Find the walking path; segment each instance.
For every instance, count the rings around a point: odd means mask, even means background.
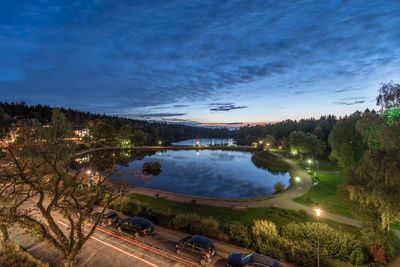
[[[157,192],[160,197],[182,202],[190,202],[196,199],[196,203],[205,205],[227,207],[237,208],[264,207],[274,206],[294,210],[304,210],[308,213],[313,215],[315,210],[311,207],[305,206],[293,201],[297,194],[300,196],[307,192],[312,186],[312,180],[305,170],[291,160],[276,153],[272,152],[273,154],[289,164],[294,168],[301,179],[301,187],[296,193],[296,187],[289,188],[287,191],[274,198],[263,200],[246,201],[234,200],[230,200],[212,199],[195,196],[184,195],[167,192],[145,188],[135,187],[131,186],[125,189],[129,192],[141,194],[149,196],[154,196]],[[346,217],[327,212],[323,212],[321,216],[323,218],[342,223],[360,227],[362,226],[359,221]]]

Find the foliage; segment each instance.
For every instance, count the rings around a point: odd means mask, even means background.
[[[266,169],[272,173],[277,174],[283,174],[288,172],[291,171],[291,166],[287,163],[282,160],[278,157],[268,151],[255,151],[251,159],[255,166],[263,168]]]
[[[370,206],[378,211],[381,216],[381,224],[384,232],[388,232],[390,228],[390,224],[400,220],[400,205],[399,201],[400,197],[400,150],[390,150],[374,149],[373,151],[365,153],[357,168],[348,172],[346,182],[346,186],[351,200],[356,201],[362,206],[366,207]]]
[[[274,136],[269,134],[270,135],[266,135],[262,140],[262,144],[263,143],[265,149],[267,149],[275,146],[276,145],[276,141]]]
[[[282,182],[277,182],[276,184],[275,182],[274,188],[273,186],[275,193],[279,193],[284,191],[285,189],[285,188]]]
[[[336,230],[324,224],[319,224],[320,234],[320,246],[321,250],[325,250],[328,255],[333,258],[338,259],[358,265],[363,264],[366,260],[363,250],[362,244],[359,241],[355,240],[355,237]],[[282,227],[281,235],[285,238],[294,241],[306,241],[315,248],[317,245],[317,223],[296,224],[292,223]]]
[[[357,121],[361,119],[360,114],[356,113],[351,116],[346,117],[336,123],[331,132],[328,138],[332,151],[329,158],[337,160],[339,165],[344,168],[348,168],[354,166],[360,159],[367,148],[363,141],[362,137],[356,130],[356,125]]]
[[[324,149],[324,146],[321,140],[318,139],[315,135],[311,134],[306,134],[300,131],[294,131],[289,135],[289,139],[290,147],[291,151],[295,151],[299,153],[300,153],[301,160],[304,154],[308,154],[317,155],[322,153]]]
[[[278,232],[275,224],[267,220],[255,220],[252,228],[252,232],[255,237],[258,238],[263,241],[271,240],[277,237],[278,236]]]
[[[161,172],[161,164],[158,162],[145,162],[142,167],[144,175],[145,174],[150,174],[155,176],[160,174]]]
[[[244,247],[248,247],[250,246],[252,242],[248,227],[247,227],[242,224],[237,222],[232,222],[234,223],[225,224],[224,227],[224,231],[225,235],[227,235],[229,241],[237,245]]]
[[[73,262],[75,257],[85,243],[93,233],[101,216],[85,236],[83,230],[83,222],[91,207],[98,199],[105,199],[103,213],[114,194],[106,195],[103,186],[104,181],[111,175],[116,173],[115,169],[111,169],[100,174],[104,179],[99,179],[97,186],[84,186],[89,177],[80,169],[75,169],[71,166],[73,155],[75,151],[75,145],[67,138],[71,136],[71,125],[66,119],[63,113],[54,108],[52,119],[53,123],[47,127],[43,127],[33,124],[21,128],[21,133],[16,141],[4,149],[8,165],[0,174],[0,199],[1,207],[0,214],[2,227],[8,227],[16,222],[23,227],[30,229],[30,232],[38,238],[46,240],[63,254],[62,266],[70,266]],[[56,215],[62,215],[68,220],[70,227],[66,232],[57,222]],[[119,186],[118,181],[114,188],[115,192]],[[4,221],[4,218],[12,218],[12,220]],[[10,192],[7,196],[4,192]]]
[[[22,267],[20,266],[29,267],[48,267],[49,265],[41,262],[41,261],[33,257],[30,253],[26,252],[23,252],[17,244],[13,242],[9,241],[8,240],[7,244],[0,249],[0,266],[15,267]]]

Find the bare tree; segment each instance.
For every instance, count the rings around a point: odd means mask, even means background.
[[[105,170],[98,172],[96,183],[89,186],[85,183],[88,178],[84,170],[72,167],[75,144],[68,140],[71,136],[71,126],[66,120],[64,114],[55,108],[52,119],[53,124],[48,127],[40,127],[36,125],[28,125],[23,128],[16,142],[3,149],[8,164],[1,173],[0,200],[9,199],[2,204],[5,209],[0,214],[0,218],[10,218],[0,225],[2,230],[11,224],[16,223],[27,228],[39,238],[47,241],[62,252],[63,258],[61,266],[72,266],[75,258],[85,243],[93,234],[101,217],[113,199],[117,197],[123,182],[118,175],[115,162]],[[92,206],[101,201],[103,207],[93,226],[85,224],[85,220]],[[107,188],[103,185],[112,175],[115,181]],[[59,221],[63,219],[67,220],[68,228],[66,229]]]

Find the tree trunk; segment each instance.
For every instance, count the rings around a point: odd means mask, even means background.
[[[71,267],[75,266],[74,262],[76,254],[77,253],[72,253],[72,254],[65,256],[60,265],[60,267]]]
[[[9,236],[7,226],[3,223],[1,223],[0,226],[0,230],[2,235],[1,238],[1,243],[3,247],[4,247],[9,240]]]

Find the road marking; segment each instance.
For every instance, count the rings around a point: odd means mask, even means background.
[[[160,267],[159,266],[152,263],[148,261],[136,256],[121,249],[117,247],[107,243],[93,236],[89,237],[105,245],[113,248],[118,251],[136,259],[148,264],[148,265],[156,267]],[[57,221],[61,224],[67,227],[69,226],[60,221]]]
[[[159,249],[152,248],[147,245],[139,244],[141,243],[134,242],[128,239],[110,232],[103,229],[97,226],[96,229],[107,234],[115,237],[125,241],[142,248],[152,252],[170,260],[183,264],[187,266],[193,266],[193,263],[185,260],[169,253],[170,252],[163,251]],[[91,227],[93,227],[93,225],[89,223],[85,223],[85,225],[87,225]],[[76,221],[77,219],[73,217],[71,217],[72,219]]]

